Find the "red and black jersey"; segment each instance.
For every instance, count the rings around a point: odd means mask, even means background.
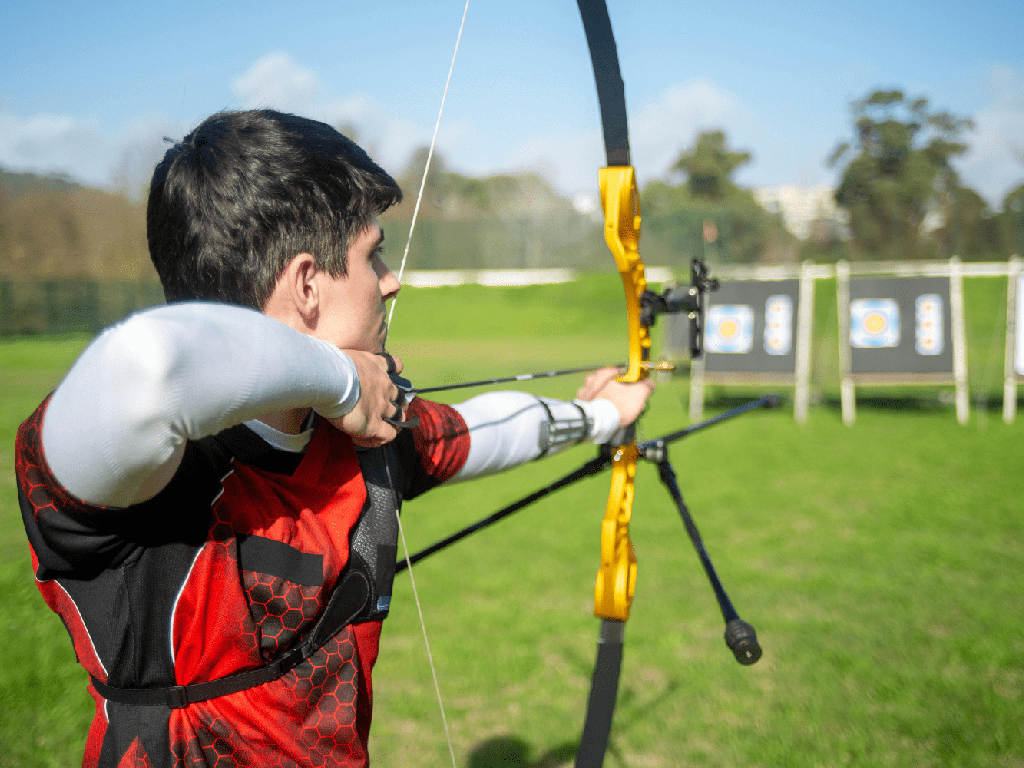
[[[128,508],[95,507],[74,498],[58,484],[47,466],[40,439],[46,402],[19,429],[16,462],[20,500],[38,586],[48,605],[60,615],[71,635],[79,662],[100,684],[123,689],[165,688],[206,682],[267,665],[300,642],[311,631],[346,569],[360,568],[372,583],[371,596],[357,618],[296,667],[272,682],[185,706],[133,706],[104,699],[90,683],[96,709],[84,756],[84,766],[365,766],[372,702],[371,672],[377,656],[381,622],[388,612],[397,546],[396,511],[402,503],[449,479],[465,463],[469,440],[463,419],[451,408],[416,399],[409,411],[422,422],[382,449],[356,450],[349,437],[321,420],[303,455],[276,450],[243,425],[187,445],[182,463],[169,485],[151,500]]]

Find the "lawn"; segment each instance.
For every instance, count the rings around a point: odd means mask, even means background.
[[[854,427],[844,426],[832,398],[827,357],[820,367],[823,396],[804,425],[794,424],[790,406],[742,415],[680,441],[670,449],[681,487],[719,574],[741,616],[755,626],[765,655],[754,667],[738,666],[722,640],[722,617],[677,513],[650,464],[639,469],[632,528],[639,573],[607,766],[914,766],[1024,767],[1024,636],[1020,629],[1024,606],[1023,427],[977,410],[964,428],[935,390],[921,390],[903,410],[885,398],[862,403]],[[592,614],[592,592],[609,477],[605,474],[577,483],[413,567],[459,767],[570,765],[580,734],[599,626]],[[0,652],[0,766],[69,766],[79,762],[92,707],[65,631],[34,589],[14,488],[12,446],[15,427],[59,378],[87,340],[74,337],[0,341],[0,434],[5,468],[0,475],[0,619],[8,641]],[[476,288],[409,290],[398,300],[391,346],[418,385],[621,358],[619,302],[613,275],[569,286],[500,290]],[[396,594],[374,680],[376,705],[371,748],[375,766],[445,766],[450,760],[407,573],[396,578]],[[594,450],[583,447],[503,476],[440,489],[407,505],[402,519],[413,551],[578,467]],[[641,425],[643,439],[686,427],[687,381],[680,376],[660,386]],[[974,368],[984,374],[1003,353],[993,338],[999,304],[972,299],[970,280],[967,305]],[[579,379],[543,381],[533,392],[570,396]],[[746,396],[740,391],[717,389],[708,410],[712,414]],[[998,281],[980,281],[979,295],[998,298]],[[818,323],[826,335],[830,321],[826,301]]]

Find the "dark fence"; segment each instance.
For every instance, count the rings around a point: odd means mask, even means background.
[[[0,280],[0,335],[82,332],[94,333],[137,310],[165,302],[161,286],[157,283],[117,282],[102,282],[90,280],[61,280],[19,281]]]

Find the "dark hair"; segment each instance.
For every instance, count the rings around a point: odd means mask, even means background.
[[[150,255],[160,277],[167,300],[199,299],[223,301],[263,310],[282,271],[293,257],[304,252],[311,254],[320,268],[335,276],[347,274],[346,253],[350,239],[371,224],[372,218],[402,199],[398,184],[352,141],[325,123],[270,110],[218,112],[169,149],[154,171],[147,207],[147,232]]]

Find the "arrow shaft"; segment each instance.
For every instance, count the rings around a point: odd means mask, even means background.
[[[409,394],[423,394],[467,388],[517,382],[523,382],[537,379],[550,378],[599,370],[608,367],[624,367],[625,363],[612,366],[605,364],[585,366],[531,373],[485,379],[467,382],[421,388],[414,388],[409,390]]]

